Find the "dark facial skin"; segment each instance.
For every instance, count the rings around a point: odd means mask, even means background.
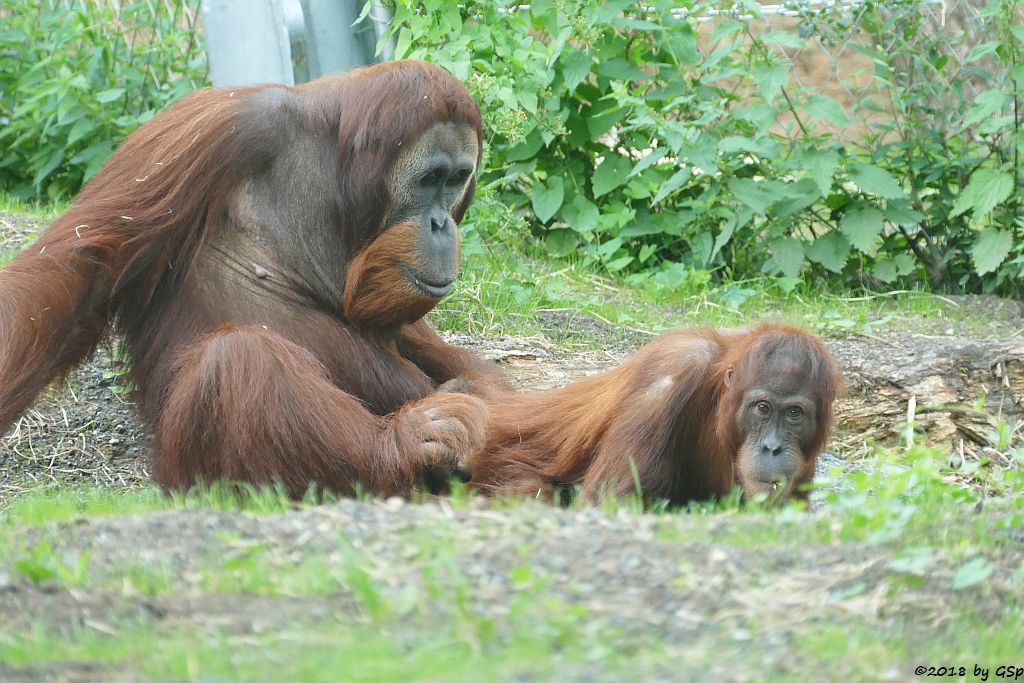
[[[737,461],[738,478],[746,496],[762,493],[778,499],[793,497],[806,499],[807,493],[799,488],[813,479],[815,460],[812,451],[818,420],[816,399],[807,391],[810,383],[804,360],[783,352],[778,352],[768,357],[751,384],[746,384],[741,377],[734,378],[733,386],[740,390],[746,387],[735,419],[741,439]]]
[[[385,217],[385,227],[410,222],[419,226],[418,250],[414,257],[415,265],[403,264],[403,271],[410,284],[425,297],[441,298],[451,290],[459,267],[459,239],[451,213],[466,192],[476,167],[478,149],[475,131],[469,126],[447,122],[436,124],[425,132],[409,149],[404,151],[393,166],[389,180],[392,207]]]

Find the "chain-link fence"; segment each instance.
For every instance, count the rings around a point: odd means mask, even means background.
[[[989,56],[997,45],[993,21],[985,12],[982,0],[905,0],[836,2],[827,0],[805,0],[784,4],[762,4],[759,12],[718,10],[692,13],[704,37],[710,40],[715,26],[727,18],[745,20],[753,37],[782,32],[800,37],[800,47],[778,47],[790,64],[790,88],[826,96],[837,102],[851,119],[847,122],[821,116],[801,123],[830,131],[846,143],[885,140],[899,124],[908,104],[940,126],[958,130],[964,125],[964,115],[976,96],[1008,76]],[[779,127],[795,131],[792,119]],[[911,102],[904,95],[914,93]]]

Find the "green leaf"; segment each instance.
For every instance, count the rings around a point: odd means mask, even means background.
[[[681,288],[686,285],[690,277],[691,272],[690,268],[680,262],[662,263],[662,270],[654,274],[651,281],[662,288]]]
[[[852,246],[864,253],[868,253],[883,228],[883,214],[877,207],[867,201],[859,201],[845,211],[840,221],[840,229],[847,238]]]
[[[803,107],[805,112],[816,118],[828,121],[838,126],[849,126],[850,120],[842,106],[835,100],[830,97],[823,95],[811,95]]]
[[[972,258],[978,275],[984,275],[997,269],[1008,256],[1013,245],[1013,236],[1011,232],[1004,230],[987,229],[980,232],[971,250]]]
[[[645,244],[641,249],[639,253],[638,258],[641,263],[646,263],[652,255],[658,251],[658,246],[653,244]]]
[[[893,559],[888,562],[888,568],[896,572],[922,576],[926,575],[932,563],[935,551],[928,546],[923,547],[910,547],[900,550]]]
[[[847,170],[853,182],[864,192],[888,199],[899,199],[905,197],[904,193],[897,180],[885,170],[874,165],[865,163],[851,165]]]
[[[87,157],[89,161],[84,172],[83,178],[86,182],[93,177],[103,166],[109,158],[113,150],[111,141],[103,141],[94,145],[89,148]]]
[[[834,176],[839,164],[839,156],[836,152],[829,150],[808,149],[803,156],[811,177],[818,187],[822,196],[827,196],[832,188]]]
[[[610,272],[616,272],[624,268],[634,260],[634,256],[629,255],[627,256],[620,257],[606,263],[605,266]]]
[[[592,56],[587,52],[573,50],[573,51],[566,53],[562,60],[564,77],[567,89],[569,94],[573,93],[580,83],[584,81],[590,73],[592,62]]]
[[[707,266],[710,260],[713,247],[714,241],[708,232],[700,232],[690,239],[691,253],[702,266]]]
[[[664,31],[665,27],[657,23],[651,21],[627,18],[621,18],[616,21],[616,26],[621,29],[626,29],[650,31]]]
[[[608,154],[594,172],[592,178],[593,192],[595,199],[619,187],[627,180],[631,165],[630,160],[610,150]]]
[[[805,178],[793,183],[782,183],[778,181],[769,181],[772,185],[772,191],[781,196],[770,209],[769,214],[779,222],[785,222],[790,217],[803,211],[816,202],[820,197],[819,188],[813,180]]]
[[[555,229],[549,231],[545,237],[545,247],[547,252],[557,257],[565,257],[575,252],[577,248],[577,235],[572,230],[564,229]]]
[[[561,216],[571,229],[579,233],[592,232],[599,226],[600,212],[596,206],[581,194],[577,194],[570,203],[562,208]]]
[[[560,29],[556,38],[549,45],[547,61],[547,65],[549,72],[549,76],[544,82],[545,85],[550,84],[554,77],[554,73],[551,72],[551,68],[560,56],[568,41],[573,35],[573,30],[571,26],[565,25]],[[454,11],[458,16],[458,8]],[[457,7],[457,5],[448,4],[452,6]],[[468,43],[465,49],[468,49]]]
[[[778,144],[767,138],[756,141],[746,137],[733,135],[725,137],[719,142],[718,147],[719,151],[724,155],[741,153],[749,153],[756,154],[762,157],[770,157],[775,156],[778,152]]]
[[[896,266],[898,275],[902,276],[910,274],[914,269],[916,265],[915,259],[912,255],[905,253],[895,255],[892,260]]]
[[[762,65],[754,68],[753,73],[753,77],[758,86],[762,96],[767,102],[771,103],[784,85],[788,82],[789,74],[788,69],[782,66]]]
[[[691,145],[686,145],[682,146],[677,150],[679,158],[686,161],[691,165],[699,168],[705,173],[712,174],[718,170],[717,162],[718,158],[717,153],[717,146],[710,136],[703,136]]]
[[[644,209],[640,215],[630,221],[628,225],[620,230],[617,235],[627,239],[652,235],[673,234],[679,235],[681,231],[673,231],[665,229],[680,227],[685,221],[681,218],[675,220],[677,215],[671,212],[651,214]],[[666,221],[669,216],[673,217]]]
[[[628,111],[624,108],[619,108],[617,104],[610,100],[602,100],[593,106],[587,114],[587,128],[592,138],[597,138],[606,133],[623,118],[624,118]]]
[[[767,43],[798,49],[804,47],[806,41],[798,35],[790,31],[772,31],[761,36],[762,40]]]
[[[540,150],[543,145],[543,141],[540,131],[535,130],[528,135],[526,139],[512,147],[506,154],[506,160],[510,162],[521,161],[534,157]]]
[[[542,223],[546,223],[558,210],[562,206],[564,195],[563,179],[559,176],[549,177],[547,184],[538,183],[533,187],[532,206],[535,214]]]
[[[885,209],[885,219],[890,222],[899,225],[908,227],[918,225],[927,218],[923,214],[912,208],[910,201],[904,199],[902,200],[892,200],[888,201]]]
[[[657,204],[672,192],[679,188],[688,181],[692,174],[690,167],[684,167],[679,170],[669,178],[669,180],[662,184],[657,193],[652,201],[652,205]]]
[[[1007,173],[993,168],[983,168],[976,171],[972,176],[967,186],[958,197],[950,216],[957,216],[971,209],[974,217],[981,217],[991,212],[993,208],[1009,197],[1013,189],[1013,177]]]
[[[516,98],[525,111],[532,114],[536,114],[538,107],[538,98],[535,92],[525,90],[521,90],[516,93]]]
[[[821,265],[832,272],[840,272],[845,265],[851,248],[849,242],[841,233],[831,232],[826,235],[813,241],[806,247],[805,252],[808,259]]]
[[[712,34],[711,43],[716,43],[735,36],[743,30],[747,23],[733,19],[728,20],[714,22],[716,25]]]
[[[673,26],[673,30],[667,33],[667,38],[665,42],[669,51],[680,64],[696,64],[700,57],[696,34],[692,27],[687,24]]]
[[[975,97],[971,108],[965,117],[964,122],[960,130],[966,130],[980,122],[991,118],[1002,111],[1009,100],[1009,96],[1004,90],[996,88],[984,91]]]
[[[801,278],[797,277],[778,277],[776,280],[776,284],[784,294],[789,294],[795,290],[802,282]]]
[[[624,240],[622,237],[617,237],[603,243],[598,246],[596,251],[600,255],[602,259],[606,259],[610,257],[623,246]]]
[[[48,159],[37,172],[33,181],[33,185],[38,189],[46,179],[64,160],[64,150],[58,147],[53,151]]]
[[[627,81],[640,81],[649,80],[650,76],[644,71],[627,60],[620,58],[611,58],[599,64],[596,70],[599,75],[616,80]]]
[[[110,89],[100,92],[95,95],[96,100],[101,103],[109,103],[121,99],[126,91],[122,88],[113,88],[115,89]]]
[[[753,134],[756,139],[765,136],[768,130],[776,123],[777,117],[777,113],[776,108],[762,104],[751,104],[748,106],[744,106],[731,109],[732,113],[738,120],[748,122],[754,126],[756,130]]]
[[[658,162],[667,154],[668,150],[664,148],[659,148],[654,150],[642,159],[634,166],[629,175],[631,177],[635,176],[650,166]]]
[[[732,237],[736,228],[745,226],[753,216],[751,210],[743,210],[738,215],[732,216],[724,223],[721,230],[715,240],[711,254],[708,260],[713,260],[718,254],[728,243]]]
[[[57,122],[61,125],[70,125],[87,113],[76,98],[66,96],[58,100],[57,109]]]
[[[51,568],[34,558],[14,560],[14,566],[17,571],[37,585],[56,578],[56,572]]]
[[[72,127],[68,134],[66,144],[69,148],[98,128],[98,126],[91,118],[84,118],[77,121]]]
[[[871,270],[875,277],[883,282],[888,283],[895,281],[897,277],[909,274],[913,271],[915,264],[914,258],[907,254],[901,253],[888,258],[880,257]]]
[[[986,580],[993,573],[993,566],[983,557],[979,557],[965,563],[958,568],[953,577],[952,586],[953,590],[959,590],[973,586]]]
[[[798,239],[791,237],[783,237],[770,242],[768,246],[774,262],[786,277],[797,277],[803,264],[805,255],[803,243]]]
[[[779,198],[769,181],[757,181],[747,178],[731,178],[727,184],[730,191],[736,199],[748,206],[756,213],[762,213]]]
[[[965,61],[968,64],[978,60],[988,55],[995,54],[1000,45],[1000,41],[989,41],[977,45],[972,49]]]
[[[872,268],[872,274],[879,280],[885,283],[892,283],[898,276],[896,264],[890,260],[878,260]]]

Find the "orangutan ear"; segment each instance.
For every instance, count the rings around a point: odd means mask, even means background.
[[[733,367],[729,367],[725,373],[723,379],[723,383],[725,387],[730,387],[732,382],[733,371]]]

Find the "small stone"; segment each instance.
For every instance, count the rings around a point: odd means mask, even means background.
[[[121,440],[117,437],[113,437],[108,441],[108,445],[115,446],[120,444]]]
[[[738,628],[733,631],[731,635],[733,640],[737,642],[745,642],[751,640],[753,634],[748,630],[742,628]]]

